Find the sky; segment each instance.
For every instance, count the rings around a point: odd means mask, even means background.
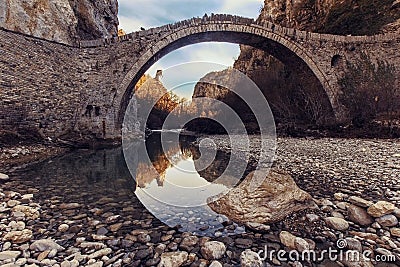
[[[257,18],[264,1],[262,0],[160,0],[119,0],[119,15],[120,27],[127,33],[138,31],[141,27],[148,28],[159,26],[183,20],[194,17],[202,17],[205,13],[209,14],[214,13],[224,13],[253,18]],[[202,69],[197,70],[193,70],[197,73],[190,76],[200,78],[204,76],[208,72],[222,70],[228,66],[232,66],[234,61],[238,56],[240,52],[239,45],[235,44],[210,42],[192,45],[181,48],[170,53],[163,57],[150,68],[147,73],[154,77],[156,70],[160,69],[164,70],[171,67],[188,62],[211,62],[217,64],[212,64],[215,68],[206,70]],[[191,98],[194,84],[190,86],[183,86],[173,91],[182,97]]]

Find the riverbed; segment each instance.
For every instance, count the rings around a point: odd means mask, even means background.
[[[176,184],[181,182],[174,169],[159,152],[152,152],[152,161],[157,170],[164,172],[163,179],[158,176],[146,176],[146,167],[134,177],[126,166],[122,149],[118,148],[102,150],[78,150],[11,173],[10,180],[3,182],[0,194],[2,203],[0,230],[5,234],[16,230],[9,224],[13,221],[24,221],[23,229],[32,231],[32,236],[21,243],[3,240],[2,251],[18,251],[23,252],[7,262],[15,262],[54,266],[58,263],[100,266],[155,266],[165,257],[184,257],[183,266],[207,266],[215,259],[225,266],[240,266],[242,252],[248,248],[256,252],[267,246],[276,250],[287,248],[280,238],[280,232],[286,231],[316,245],[318,249],[335,245],[337,239],[345,237],[355,239],[363,249],[370,249],[376,254],[382,253],[382,248],[399,257],[400,247],[400,238],[391,234],[393,228],[378,225],[362,226],[349,220],[347,208],[351,203],[350,198],[356,196],[372,201],[386,200],[398,207],[400,203],[400,140],[350,139],[279,138],[273,166],[289,173],[300,187],[314,197],[319,208],[296,213],[281,221],[255,229],[232,222],[227,218],[214,213],[206,208],[194,209],[181,213],[172,210],[168,213],[158,210],[154,203],[141,202],[136,192],[148,187],[158,190],[166,183]],[[208,136],[215,142],[218,149],[217,158],[211,169],[191,173],[200,185],[212,184],[219,172],[223,171],[230,156],[230,144],[225,136]],[[169,147],[170,154],[181,155],[175,158],[178,166],[187,168],[197,156],[196,140],[189,140],[184,147]],[[51,238],[65,249],[50,254],[52,249],[41,251],[34,250],[28,245],[37,240],[41,240]],[[20,217],[13,211],[13,203],[10,199],[39,211],[39,218]],[[225,249],[222,257],[213,259],[204,251],[205,243],[211,240],[220,242]],[[326,224],[324,217],[341,216],[349,223],[349,230],[337,230]],[[300,261],[302,265],[298,265],[293,261],[280,261],[276,258],[266,261],[272,266],[317,266],[317,263]],[[255,161],[261,140],[257,136],[251,137],[250,147]],[[373,240],[368,237],[357,237],[359,232],[377,236]],[[395,266],[399,262],[380,265],[376,266]],[[328,264],[326,260],[323,266],[337,266]],[[25,194],[34,194],[27,199]],[[188,168],[195,171],[195,165]],[[400,216],[397,209],[394,216]],[[193,199],[198,198],[198,194],[194,194]]]

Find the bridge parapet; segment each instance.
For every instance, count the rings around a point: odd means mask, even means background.
[[[261,23],[250,18],[226,14],[211,14],[209,17],[206,13],[202,18],[196,17],[178,22],[144,30],[130,33],[123,36],[90,40],[80,41],[79,47],[84,48],[94,48],[121,42],[140,40],[140,38],[148,38],[153,36],[161,38],[161,37],[177,30],[187,28],[187,27],[212,24],[231,24],[261,26],[261,28],[265,29],[283,36],[299,39],[305,41],[320,41],[331,42],[354,43],[362,43],[389,42],[395,41],[400,42],[400,36],[396,33],[381,34],[370,36],[356,36],[346,35],[348,36],[330,34],[316,33],[298,30],[281,26],[268,21]]]

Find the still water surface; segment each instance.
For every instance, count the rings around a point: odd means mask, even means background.
[[[85,203],[91,206],[102,197],[111,196],[118,199],[119,196],[129,197],[139,208],[146,209],[162,222],[171,227],[176,227],[181,231],[188,231],[200,235],[217,236],[244,233],[244,228],[231,222],[223,215],[215,213],[207,204],[208,198],[227,191],[232,184],[221,182],[216,180],[225,169],[230,158],[229,154],[218,150],[211,165],[202,169],[196,161],[200,156],[200,152],[194,144],[195,139],[191,137],[180,138],[179,145],[172,143],[161,149],[160,144],[160,134],[153,134],[146,140],[145,144],[138,144],[146,147],[150,163],[140,155],[135,155],[135,169],[128,170],[121,147],[97,151],[79,150],[63,156],[34,165],[20,172],[21,176],[25,181],[34,183],[39,190],[38,196],[47,199],[58,197],[62,194],[63,201]],[[141,151],[134,147],[133,151]]]

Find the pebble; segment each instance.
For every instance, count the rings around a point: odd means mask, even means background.
[[[60,231],[62,233],[67,232],[69,228],[69,225],[67,224],[61,224],[60,226],[59,224],[58,231]]]
[[[186,250],[189,250],[190,248],[195,246],[199,242],[199,238],[196,236],[186,236],[188,237],[184,237],[180,244],[180,247]]]
[[[297,251],[302,252],[308,250],[310,250],[310,246],[308,242],[302,238],[298,237],[296,237],[294,243],[295,247]]]
[[[262,261],[257,253],[248,249],[247,249],[241,253],[240,257],[240,261],[241,267],[263,267],[264,265]]]
[[[89,255],[88,256],[89,259],[94,259],[102,257],[108,255],[112,253],[112,249],[110,248],[103,248],[105,249],[101,249]]]
[[[185,263],[188,258],[188,253],[184,251],[181,251],[177,252],[167,252],[162,254],[160,262],[158,266],[161,267],[177,267],[181,266]]]
[[[333,217],[328,217],[324,219],[326,220],[325,221],[329,227],[333,228],[335,230],[343,231],[348,229],[349,227],[349,223],[345,220],[341,218]]]
[[[1,252],[0,253],[0,260],[6,260],[13,259],[13,260],[17,258],[21,255],[21,251],[3,251]]]
[[[39,252],[43,252],[43,251],[55,249],[55,250],[60,251],[64,250],[64,248],[58,244],[53,240],[49,239],[42,239],[40,240],[35,241],[30,245],[30,249]]]
[[[385,215],[391,214],[395,209],[396,208],[394,204],[386,201],[378,201],[378,202],[370,206],[367,211],[370,216],[375,217],[375,218],[384,216]]]
[[[9,176],[6,174],[0,173],[0,180],[7,181],[5,180],[9,180]]]
[[[211,267],[223,267],[223,266],[220,262],[216,261],[212,261],[214,262],[210,262],[212,263],[208,266]]]
[[[348,201],[353,204],[360,207],[367,208],[371,206],[372,204],[373,206],[373,202],[369,201],[359,197],[355,196],[350,196],[352,197],[349,197]]]
[[[295,242],[296,236],[286,231],[281,231],[279,235],[280,241],[282,244],[290,249],[296,249]]]
[[[395,237],[400,237],[400,228],[391,228],[390,231],[391,235]]]
[[[224,243],[217,241],[208,241],[202,246],[201,251],[202,254],[205,259],[210,260],[216,260],[221,259],[224,255],[226,251],[226,247]]]
[[[390,227],[398,225],[398,220],[395,216],[390,214],[391,215],[385,215],[381,217],[377,218],[376,217],[376,222],[377,222],[382,226],[386,227]]]
[[[26,242],[30,240],[32,240],[31,239],[33,235],[32,231],[28,229],[25,229],[21,231],[11,231],[5,234],[5,235],[3,238],[3,240],[7,241],[11,241],[13,243],[18,244]]]
[[[374,221],[372,217],[367,213],[366,209],[359,206],[354,205],[350,205],[348,208],[348,214],[349,220],[362,226],[367,226],[373,223]]]

